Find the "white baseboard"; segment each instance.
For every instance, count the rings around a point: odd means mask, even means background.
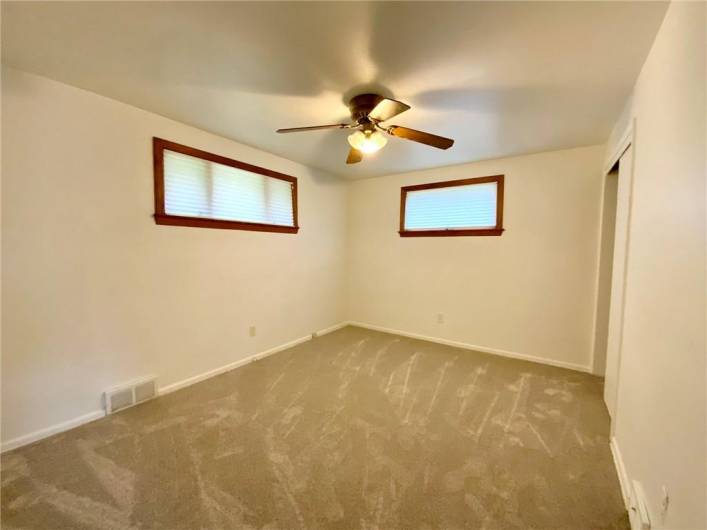
[[[348,321],[344,321],[330,327],[315,332],[315,337],[319,337],[333,332],[343,328],[350,324]]]
[[[30,433],[7,441],[2,443],[1,450],[2,453],[34,442],[96,420],[106,416],[105,410],[100,409],[66,421]]]
[[[629,478],[627,474],[621,453],[616,438],[612,436],[610,442],[610,447],[618,477],[625,506],[628,510],[630,503]]]
[[[294,340],[270,349],[244,358],[186,379],[164,386],[159,387],[158,394],[163,395],[170,393],[232,370],[258,360],[311,340],[311,334]]]
[[[158,395],[164,395],[189,386],[237,368],[249,363],[269,356],[313,339],[311,334],[272,348],[197,375],[159,388]],[[43,429],[38,430],[2,443],[0,452],[5,452],[34,442],[104,417],[106,413],[101,409]],[[345,327],[349,322],[343,322],[316,332],[315,336],[324,335]]]
[[[470,350],[493,354],[511,358],[564,368],[587,373],[592,373],[591,366],[582,365],[514,352],[493,348],[460,342],[452,340],[418,334],[355,321],[351,321],[347,324],[354,326],[403,336]]]
[[[456,341],[413,333],[355,321],[346,321],[315,332],[314,336],[318,337],[338,330],[349,325],[447,345],[487,353],[591,373],[591,367],[492,348],[464,343]],[[180,381],[159,388],[158,395],[164,395],[189,386],[282,351],[312,339],[312,335],[308,335],[286,343]],[[105,416],[105,410],[97,410],[77,417],[27,434],[2,443],[0,452],[8,451],[90,422]],[[612,451],[619,467],[616,450],[612,444]],[[621,488],[624,492],[624,482]],[[623,480],[620,472],[620,480]]]

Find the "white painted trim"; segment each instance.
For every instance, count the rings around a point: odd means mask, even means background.
[[[601,249],[603,225],[604,203],[604,196],[606,184],[606,179],[614,166],[629,147],[635,143],[634,139],[636,127],[636,120],[634,117],[629,123],[611,155],[607,159],[602,172],[602,177],[601,196],[599,214],[600,218],[599,229],[597,260],[594,295],[594,313],[592,325],[591,353],[591,360],[590,364],[592,373],[603,377],[605,374],[595,372],[596,340],[596,329],[598,324],[597,315],[598,294],[600,274]]]
[[[345,321],[316,332],[317,337],[336,331],[349,325],[380,331],[456,347],[488,353],[585,372],[592,372],[590,367],[557,361],[514,352],[491,348],[397,330],[365,323]],[[249,363],[269,356],[311,340],[312,336],[308,335],[206,372],[162,387],[158,387],[158,397],[189,386],[237,368]],[[0,452],[5,452],[34,442],[96,420],[106,416],[105,411],[101,409],[27,434],[2,443]]]
[[[630,505],[630,498],[629,485],[630,483],[619,447],[616,438],[612,436],[610,440],[610,447],[618,477],[625,506],[628,509]]]
[[[160,386],[158,390],[158,395],[165,395],[213,377],[274,354],[311,340],[311,335],[308,335],[253,355],[244,358],[222,366],[197,375],[165,386]]]
[[[96,420],[104,417],[106,414],[104,410],[100,409],[66,421],[27,434],[7,441],[2,443],[1,451],[2,453],[34,442]]]
[[[461,342],[437,337],[432,337],[410,332],[398,330],[361,322],[350,321],[348,324],[354,326],[403,336],[465,349],[488,353],[521,360],[559,367],[587,373],[591,373],[592,367],[583,365],[534,356],[526,354],[471,344]]]
[[[346,327],[349,323],[348,321],[344,321],[335,325],[325,328],[314,333],[314,337],[320,337]]]
[[[229,371],[254,361],[261,359],[311,340],[312,336],[308,335],[297,339],[206,372],[162,387],[158,386],[157,397],[167,394]],[[104,417],[107,413],[101,409],[31,433],[3,442],[0,448],[0,452],[5,452],[34,442]],[[314,333],[318,336],[333,332],[346,326],[349,322],[343,322]]]
[[[612,154],[608,157],[603,170],[603,176],[606,176],[610,172],[612,168],[618,161],[629,146],[634,142],[635,118],[630,122],[616,146]]]
[[[620,159],[628,148],[632,146],[631,163],[631,171],[628,177],[630,181],[628,203],[627,221],[623,277],[621,281],[622,285],[623,293],[620,310],[620,315],[621,323],[619,331],[618,348],[618,369],[615,392],[614,409],[609,411],[611,421],[610,426],[610,431],[612,438],[616,428],[619,408],[618,404],[619,400],[619,392],[621,376],[621,360],[623,353],[623,343],[625,323],[626,291],[627,293],[629,263],[631,252],[631,233],[633,213],[633,204],[635,193],[636,155],[636,142],[637,120],[635,117],[631,123],[630,130],[623,136],[627,136],[627,142],[624,149],[619,154],[617,160]],[[613,276],[611,290],[618,287],[613,284]]]

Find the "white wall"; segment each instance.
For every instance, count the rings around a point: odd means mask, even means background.
[[[357,181],[350,186],[350,233],[349,316],[351,320],[433,337],[522,354],[575,367],[591,369],[600,216],[601,174],[604,146],[593,146],[482,162]],[[505,173],[504,235],[497,237],[458,237],[402,238],[398,235],[400,186]],[[437,313],[444,313],[445,324],[437,324]]]
[[[617,444],[629,477],[642,482],[650,505],[653,528],[706,528],[706,418],[705,277],[705,117],[705,3],[672,2],[639,77],[627,109],[612,135],[613,140],[620,138],[626,125],[635,117],[634,171],[626,285],[624,327],[617,410],[614,430]],[[669,511],[663,515],[660,506],[662,485],[667,487],[670,497]]]
[[[301,337],[345,319],[346,184],[298,164],[94,94],[36,76],[4,68],[2,83],[2,148],[3,152],[2,261],[2,433],[4,442],[102,408],[99,396],[106,387],[146,374],[157,374],[160,385],[167,385]],[[298,177],[300,231],[298,235],[160,226],[154,224],[151,140],[153,135],[263,166]],[[258,327],[258,336],[250,339],[247,328],[252,324]]]

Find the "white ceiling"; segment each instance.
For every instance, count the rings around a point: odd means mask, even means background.
[[[102,94],[337,175],[357,178],[604,142],[634,82],[664,14],[666,3],[644,2],[333,3],[117,2],[2,2],[2,57],[9,65]],[[345,100],[370,88],[410,104],[412,109],[389,122],[455,138],[456,144],[446,152],[392,137],[384,150],[355,166],[346,166],[347,132],[339,130],[277,135],[276,128],[334,123],[349,118]]]

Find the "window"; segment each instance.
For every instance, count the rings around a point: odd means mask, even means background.
[[[155,193],[155,220],[157,224],[276,232],[296,233],[299,228],[297,224],[297,178],[157,138],[153,138]]]
[[[503,209],[503,175],[492,176],[401,187],[400,237],[449,236],[500,236],[503,231],[502,225]]]

